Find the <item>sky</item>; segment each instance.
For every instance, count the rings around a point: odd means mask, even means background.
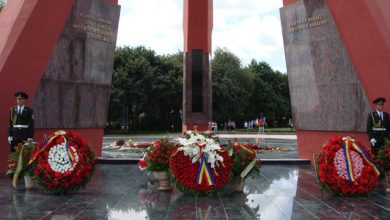
[[[286,68],[283,45],[283,41],[280,20],[279,10],[282,6],[282,0],[214,0],[214,11],[212,39],[213,52],[216,48],[225,48],[239,57],[243,66],[248,65],[252,59],[259,61],[266,61],[274,69],[282,72],[286,72]],[[158,54],[172,54],[183,50],[184,44],[182,24],[183,16],[183,0],[118,0],[121,7],[121,13],[118,33],[117,46],[126,46],[135,47],[141,45],[153,50]]]

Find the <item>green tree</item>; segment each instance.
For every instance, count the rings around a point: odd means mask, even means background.
[[[153,50],[141,46],[135,48],[125,47],[116,49],[114,67],[108,117],[109,128],[113,128],[114,123],[123,125],[128,129],[133,131],[142,130],[168,130],[174,128],[179,129],[181,123],[180,114],[182,94],[182,53],[172,55],[162,56],[157,56]]]
[[[268,118],[268,125],[272,126],[276,120],[278,126],[285,126],[288,120],[291,116],[291,112],[289,92],[287,75],[282,73],[278,71],[274,71],[267,62],[259,62],[252,60],[251,64],[248,65],[247,70],[253,73],[255,77],[254,81],[255,83],[255,88],[253,93],[251,97],[251,107],[249,113],[251,116],[256,118],[260,116],[260,114]]]
[[[181,130],[182,90],[183,53],[179,52],[172,55],[157,55],[153,50],[140,46],[135,48],[125,47],[117,48],[115,55],[114,68],[108,118],[108,127],[113,128],[117,125],[123,125],[131,131],[148,130]],[[212,76],[213,120],[220,124],[229,120],[234,120],[240,127],[245,120],[257,119],[261,113],[268,118],[268,122],[272,125],[274,121],[282,122],[287,121],[291,114],[287,75],[274,70],[266,63],[253,60],[247,67],[242,67],[240,59],[228,50],[219,48],[215,51],[212,62]]]
[[[0,0],[0,12],[2,10],[5,4],[5,1],[4,0]]]
[[[248,108],[250,95],[252,94],[254,88],[252,71],[243,71],[240,59],[235,55],[226,49],[219,48],[215,51],[212,63],[212,76],[213,106],[213,119],[220,123],[226,122],[231,119],[239,122],[244,120],[247,116],[246,112]]]

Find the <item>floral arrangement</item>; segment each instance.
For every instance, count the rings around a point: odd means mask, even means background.
[[[91,148],[83,138],[70,131],[58,131],[47,137],[44,142],[39,145],[35,150],[29,163],[33,168],[34,173],[37,178],[39,183],[43,186],[45,190],[54,194],[62,194],[74,192],[81,188],[84,188],[89,181],[93,174],[94,168],[96,161],[94,154]]]
[[[252,144],[248,143],[249,144],[241,144],[237,142],[228,142],[229,153],[231,154],[231,158],[230,158],[233,165],[231,173],[233,179],[244,179],[250,176],[254,177],[259,176],[260,172],[259,166],[257,165],[256,156],[256,151],[251,148]]]
[[[390,141],[388,140],[386,140],[384,146],[380,148],[376,157],[377,162],[381,168],[385,171],[390,171]]]
[[[148,171],[168,171],[169,167],[169,159],[173,151],[178,147],[177,144],[171,142],[166,139],[162,139],[160,140],[155,142],[150,145],[147,149],[143,159],[140,160],[139,164],[140,168],[145,168],[145,166]]]
[[[175,150],[170,159],[170,169],[172,182],[178,189],[187,194],[192,194],[194,195],[206,193],[213,193],[222,190],[229,178],[230,171],[232,166],[230,162],[228,153],[226,149],[221,147],[215,140],[197,132],[190,131],[185,133],[185,138],[178,138],[177,140],[181,146]]]
[[[15,148],[15,152],[11,152],[9,156],[8,163],[8,169],[6,174],[9,175],[13,175],[12,185],[16,188],[16,183],[20,176],[29,175],[29,176],[33,176],[33,172],[31,168],[31,166],[27,166],[28,163],[30,159],[32,153],[35,149],[38,143],[30,141],[26,141],[23,143],[19,143]]]
[[[108,151],[122,152],[137,153],[145,153],[147,149],[151,144],[152,143],[139,143],[133,142],[130,138],[126,143],[124,139],[119,139],[118,141],[114,142],[109,145],[103,146],[103,150]]]
[[[329,191],[336,195],[348,195],[365,194],[371,191],[374,187],[378,185],[378,180],[379,172],[373,160],[373,156],[370,150],[365,148],[357,141],[349,137],[343,137],[337,136],[331,138],[323,148],[322,152],[317,157],[315,161],[316,163],[316,171],[318,180],[323,190]]]

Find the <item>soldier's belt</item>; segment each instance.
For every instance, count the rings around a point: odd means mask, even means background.
[[[13,125],[13,128],[27,128],[30,126],[26,125]]]
[[[386,128],[372,128],[373,131],[386,131]]]

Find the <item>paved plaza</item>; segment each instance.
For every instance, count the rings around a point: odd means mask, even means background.
[[[321,191],[318,185],[312,168],[308,165],[263,165],[261,169],[261,177],[247,180],[243,193],[238,193],[205,197],[184,196],[177,192],[160,192],[156,190],[156,184],[151,176],[146,172],[140,171],[136,165],[98,165],[94,176],[87,188],[72,195],[56,196],[44,193],[37,189],[27,191],[23,190],[23,180],[19,183],[17,191],[12,189],[10,179],[4,176],[0,176],[0,219],[93,219],[131,220],[142,219],[235,219],[239,220],[246,219],[383,219],[390,219],[390,197],[384,195],[383,183],[384,179],[380,181],[380,186],[367,196],[349,198],[335,197]]]

